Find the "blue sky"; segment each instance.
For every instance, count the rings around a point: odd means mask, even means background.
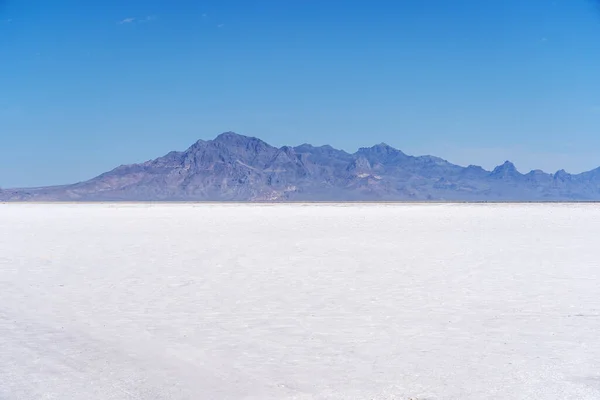
[[[261,138],[274,145],[310,143],[328,144],[351,151],[383,141],[410,154],[434,154],[463,165],[474,163],[490,168],[510,158],[523,173],[536,167],[552,172],[562,167],[574,173],[600,166],[600,9],[590,0],[339,0],[116,0],[94,1],[68,0],[0,0],[0,187],[13,187],[68,183],[89,178],[120,164],[138,162],[186,148],[199,138],[208,139],[229,130]]]

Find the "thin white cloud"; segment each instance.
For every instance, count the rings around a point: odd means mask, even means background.
[[[136,17],[132,17],[126,18],[118,22],[120,25],[125,24],[138,23],[138,24],[150,22],[155,21],[158,17],[149,15],[141,18]]]
[[[224,27],[226,25],[222,24],[218,24],[217,27],[220,28]]]

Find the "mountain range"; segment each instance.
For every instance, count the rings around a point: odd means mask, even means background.
[[[433,156],[411,156],[384,143],[359,150],[352,154],[327,145],[317,147],[307,144],[294,147],[274,147],[257,138],[226,132],[209,141],[199,140],[183,152],[173,151],[162,157],[139,164],[123,165],[87,181],[68,185],[23,189],[0,189],[0,201],[593,201],[600,200],[600,168],[579,174],[569,174],[563,170],[550,174],[537,169],[522,175],[509,160],[491,171],[472,165],[463,167]]]

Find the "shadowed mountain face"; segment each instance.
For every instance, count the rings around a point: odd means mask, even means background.
[[[316,147],[306,144],[295,147],[273,147],[259,139],[226,132],[209,141],[199,141],[183,152],[172,152],[162,157],[140,164],[124,165],[90,180],[70,185],[30,189],[0,190],[0,201],[141,201],[146,200],[199,201],[347,201],[390,200],[421,201],[425,200],[474,201],[525,201],[600,200],[600,169],[572,176],[563,170],[550,174],[537,170],[522,174],[508,161],[489,172],[477,166],[462,167],[433,156],[412,157],[383,143],[369,148],[362,148],[352,154],[326,146]]]

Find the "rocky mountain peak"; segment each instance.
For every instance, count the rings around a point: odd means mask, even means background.
[[[491,174],[492,176],[499,177],[514,177],[522,175],[517,171],[517,170],[515,166],[512,162],[508,161],[505,161],[504,163],[494,168],[494,169]]]

